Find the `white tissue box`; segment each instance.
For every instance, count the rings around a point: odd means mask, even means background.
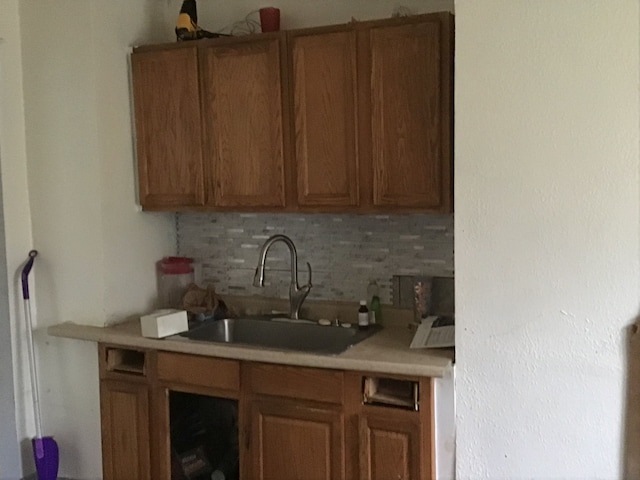
[[[170,309],[162,309],[140,317],[141,325],[141,332],[144,337],[157,338],[161,338],[183,332],[188,330],[188,319],[186,310]]]

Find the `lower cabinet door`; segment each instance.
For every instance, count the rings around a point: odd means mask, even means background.
[[[400,418],[389,415],[363,414],[359,418],[359,451],[360,480],[418,480],[430,478],[427,473],[422,471],[421,464],[421,431],[419,422],[404,418]]]
[[[147,385],[143,384],[108,380],[103,380],[100,384],[103,464],[104,480],[141,480],[150,479],[149,396]]]
[[[241,476],[244,480],[344,480],[344,421],[342,412],[336,407],[320,407],[304,402],[269,399],[255,399],[249,403],[250,415],[245,430],[244,442],[246,467]]]

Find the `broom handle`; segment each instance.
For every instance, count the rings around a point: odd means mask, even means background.
[[[23,268],[21,276],[25,314],[27,326],[27,342],[29,358],[29,364],[33,403],[36,432],[36,438],[42,438],[42,430],[40,410],[40,403],[37,376],[35,353],[32,330],[32,319],[29,295],[28,276],[33,264],[34,260],[38,253],[35,249],[29,252],[29,259]]]

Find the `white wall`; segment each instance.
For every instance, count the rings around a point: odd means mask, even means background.
[[[34,244],[40,253],[33,271],[36,282],[37,324],[42,327],[66,321],[97,325],[139,314],[149,309],[155,295],[155,260],[175,251],[174,219],[172,214],[145,214],[136,209],[134,164],[128,79],[128,47],[140,38],[154,37],[155,13],[148,14],[159,2],[55,0],[57,1],[20,1],[20,23],[22,29],[25,109],[30,202]],[[95,344],[48,338],[43,330],[37,336],[40,358],[44,433],[55,435],[61,450],[60,474],[76,478],[100,478],[101,472],[97,356]]]
[[[114,0],[109,2],[80,0],[15,0],[12,5],[19,6],[22,48],[29,190],[34,245],[40,252],[34,271],[37,325],[43,327],[65,321],[98,325],[136,315],[148,308],[155,293],[154,261],[176,248],[172,215],[137,212],[135,205],[135,179],[131,131],[127,60],[130,45],[174,40],[173,28],[182,0]],[[37,336],[40,355],[44,432],[55,436],[61,448],[61,475],[80,479],[98,478],[101,474],[98,386],[96,348],[94,344],[50,338],[41,331]],[[324,2],[289,0],[278,5],[283,11],[282,28],[350,21],[352,15],[362,19],[389,16],[397,4],[391,1]],[[253,2],[200,2],[199,9],[200,25],[213,31],[243,18],[248,13],[264,5]],[[451,8],[452,0],[412,1],[406,4],[417,13]],[[33,435],[28,424],[21,432],[24,438]],[[25,171],[24,157],[18,166]]]
[[[551,479],[621,478],[626,330],[638,313],[639,233],[638,2],[627,0],[594,1],[570,0],[456,0],[455,239],[457,339],[457,478]]]
[[[2,339],[3,362],[7,361],[7,353],[13,357],[13,364],[22,364],[27,354],[20,341],[24,337],[24,319],[18,273],[32,245],[30,213],[28,196],[24,120],[21,57],[21,41],[19,25],[18,0],[1,0],[0,5],[0,82],[0,177],[2,183],[2,200],[4,231],[4,250],[1,255],[6,257],[6,277],[2,282],[7,284],[6,298],[3,302],[8,302],[8,318],[3,315],[1,320],[4,324],[3,335],[10,331],[11,335]],[[21,459],[18,454],[20,441],[24,436],[17,432],[23,432],[29,413],[21,399],[28,392],[29,378],[4,370],[0,380],[0,388],[3,393],[3,411],[2,426],[0,430],[0,479],[20,478],[23,469]],[[10,417],[14,401],[15,407],[13,424]],[[15,392],[16,398],[5,398],[4,394],[13,397]],[[12,348],[7,350],[7,340]]]
[[[638,266],[638,6],[633,0],[590,1],[564,0],[458,0],[456,7],[456,281],[458,328],[457,402],[458,406],[458,478],[617,478],[620,470],[624,367],[623,330],[637,313]],[[171,217],[135,212],[126,57],[128,45],[172,39],[173,22],[181,1],[1,0],[0,28],[18,32],[17,14],[5,15],[6,8],[20,8],[21,34],[11,33],[11,48],[0,44],[1,60],[13,63],[1,95],[3,116],[10,110],[12,124],[2,123],[2,172],[9,272],[18,271],[32,243],[42,253],[34,270],[38,324],[44,326],[64,321],[97,324],[143,311],[154,292],[152,263],[172,246]],[[56,435],[62,449],[61,475],[86,479],[101,476],[95,345],[38,336],[45,369],[43,394],[45,432]],[[390,1],[288,1],[279,2],[284,28],[387,16],[397,3]],[[199,2],[200,25],[213,31],[264,5],[256,2]],[[407,1],[417,12],[445,8],[441,2]],[[26,154],[22,106],[22,77],[26,115]],[[19,306],[17,300],[12,316],[14,323]],[[33,218],[33,243],[28,219]],[[29,187],[26,195],[27,155]]]

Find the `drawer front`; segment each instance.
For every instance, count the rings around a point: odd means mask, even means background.
[[[338,404],[343,404],[344,381],[343,373],[339,371],[265,364],[247,364],[246,369],[246,387],[251,393],[262,394]]]
[[[239,361],[183,354],[164,352],[158,352],[157,371],[159,381],[170,382],[186,385],[192,385],[236,392],[239,392]]]

